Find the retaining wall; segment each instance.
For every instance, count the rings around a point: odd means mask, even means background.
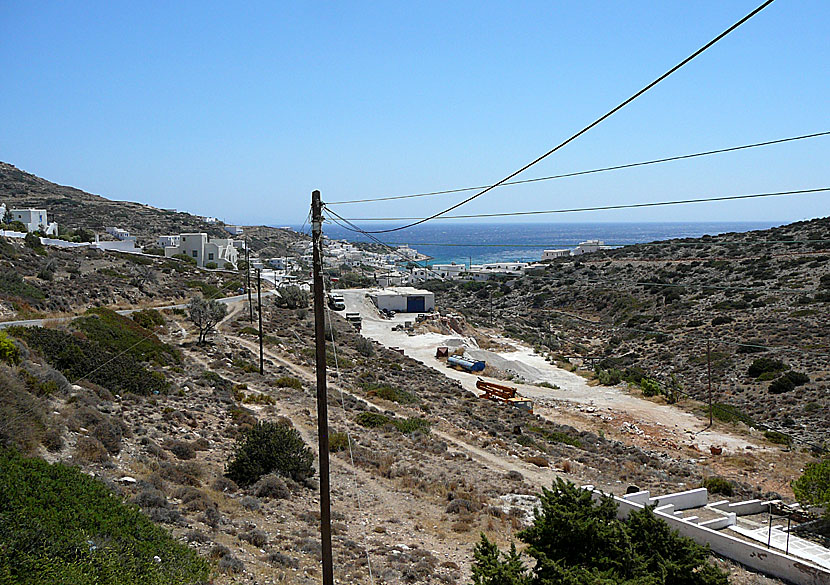
[[[664,520],[673,529],[702,545],[708,545],[713,552],[738,562],[752,569],[797,585],[830,585],[830,572],[801,559],[739,539],[712,529],[705,525],[691,523],[670,513],[655,510],[655,515]],[[623,497],[612,496],[618,506],[617,516],[624,520],[632,510],[642,510],[644,505]],[[589,486],[583,487],[592,491],[596,499],[605,494]]]

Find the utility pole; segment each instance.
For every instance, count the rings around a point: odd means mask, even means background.
[[[249,322],[253,324],[253,312],[251,287],[250,270],[251,272],[249,253],[248,240],[246,235],[245,242],[246,265],[247,281],[247,288],[249,307]]]
[[[263,357],[263,337],[262,316],[261,293],[261,270],[257,268],[257,291],[258,311],[259,333],[259,372],[261,376],[264,372]]]
[[[327,407],[326,361],[324,297],[322,271],[322,205],[320,191],[314,190],[312,196],[313,278],[313,293],[315,325],[318,434],[320,485],[321,539],[323,574],[323,585],[333,585],[329,467],[329,449]]]
[[[707,359],[708,381],[708,393],[709,415],[709,427],[713,426],[713,413],[712,394],[711,371],[711,340],[707,338]]]

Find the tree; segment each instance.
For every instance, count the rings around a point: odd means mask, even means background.
[[[199,335],[198,344],[204,344],[207,335],[211,333],[217,324],[224,318],[227,313],[227,309],[226,305],[216,300],[207,300],[202,297],[194,297],[188,305],[189,314],[189,318],[199,330]]]
[[[793,491],[797,500],[804,505],[821,506],[825,507],[825,517],[830,520],[830,457],[822,461],[810,463],[805,466],[803,475],[791,483]]]
[[[501,554],[496,546],[483,535],[474,552],[473,585],[631,585],[727,585],[727,574],[707,562],[708,550],[674,531],[648,508],[630,513],[626,521],[617,519],[617,506],[612,497],[604,496],[594,501],[594,494],[558,478],[550,490],[544,488],[540,498],[540,509],[536,511],[533,524],[517,536],[529,546],[524,553],[537,561],[532,570],[527,571],[514,545],[508,554]]]
[[[298,482],[312,476],[314,472],[313,462],[314,456],[303,440],[299,432],[288,423],[282,422],[261,421],[245,432],[229,462],[225,475],[241,486],[248,486],[254,484],[263,476],[273,472]]]
[[[277,298],[276,299],[276,304],[280,307],[292,309],[304,308],[308,306],[309,298],[308,293],[299,287],[294,285],[290,285],[279,289]]]

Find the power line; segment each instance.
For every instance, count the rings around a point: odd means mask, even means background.
[[[550,210],[543,210],[516,212],[490,213],[444,216],[439,219],[460,219],[483,218],[553,214],[638,208],[722,201],[752,199],[780,196],[809,194],[830,191],[830,187],[821,188],[739,195],[710,197],[642,203],[599,206]],[[386,221],[419,220],[405,227],[410,227],[438,217],[434,215],[427,218],[397,217],[349,218],[349,221]],[[360,231],[360,233],[371,234],[384,233],[404,228],[369,231]]]
[[[670,245],[687,246],[742,245],[773,245],[796,244],[811,244],[815,243],[830,244],[830,239],[784,240],[740,240],[718,241],[681,242],[670,240],[651,242],[606,243],[602,245],[614,248],[641,246],[661,246]],[[540,249],[552,246],[577,246],[577,243],[561,243],[533,244],[511,243],[458,243],[436,242],[384,242],[391,246],[422,246],[445,247],[487,247],[510,248],[527,248]]]
[[[444,210],[406,225],[374,231],[371,233],[386,233],[403,230],[439,217],[483,195],[510,180],[543,160],[622,109],[714,45],[772,3],[775,0],[765,0],[762,4],[679,63],[653,81],[576,133],[545,153],[503,179],[460,202]]]
[[[830,135],[830,131],[744,145],[664,158],[581,171],[522,180],[503,182],[501,186],[515,185],[538,182],[631,168],[724,153],[777,144]],[[457,193],[485,189],[487,185],[482,186],[468,187],[404,195],[326,202],[326,206],[397,200]]]

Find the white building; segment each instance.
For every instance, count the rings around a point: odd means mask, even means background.
[[[207,216],[202,219],[207,223],[210,224],[214,224],[218,222],[218,218],[210,216]]]
[[[395,287],[385,289],[381,291],[373,291],[368,294],[369,297],[379,310],[387,310],[399,312],[411,313],[426,312],[434,310],[435,305],[433,293],[429,291],[416,289],[411,287]]]
[[[233,240],[209,238],[206,233],[182,233],[180,237],[180,243],[176,246],[164,246],[165,257],[171,257],[177,254],[184,254],[196,260],[198,266],[203,267],[208,263],[214,263],[219,267],[223,267],[227,263],[236,268],[238,257],[237,249],[233,244]]]
[[[551,250],[544,250],[541,259],[542,261],[546,261],[553,260],[557,258],[568,257],[572,254],[570,249],[553,249]]]
[[[244,230],[242,226],[232,225],[224,225],[225,232],[226,231],[232,235],[238,236],[243,234]]]
[[[573,250],[572,254],[575,255],[582,255],[580,254],[595,252],[601,249],[605,249],[604,242],[600,240],[589,240],[582,242]]]
[[[165,235],[158,238],[158,245],[162,248],[172,247],[176,247],[180,246],[181,240],[181,235]]]
[[[27,209],[11,209],[12,220],[21,222],[25,225],[28,232],[42,231],[48,235],[57,235],[58,231],[58,224],[55,222],[49,223],[47,217],[47,213],[45,209],[25,208]]]
[[[129,231],[118,227],[111,226],[109,227],[105,227],[105,231],[119,240],[125,240],[131,237]]]
[[[452,264],[436,264],[432,266],[433,276],[438,275],[442,278],[453,280],[456,280],[462,278],[462,274],[467,270],[466,266],[462,264],[450,263]]]
[[[378,285],[379,286],[384,288],[391,287],[399,287],[406,283],[408,279],[407,275],[397,272],[389,272],[376,275],[375,279]]]

